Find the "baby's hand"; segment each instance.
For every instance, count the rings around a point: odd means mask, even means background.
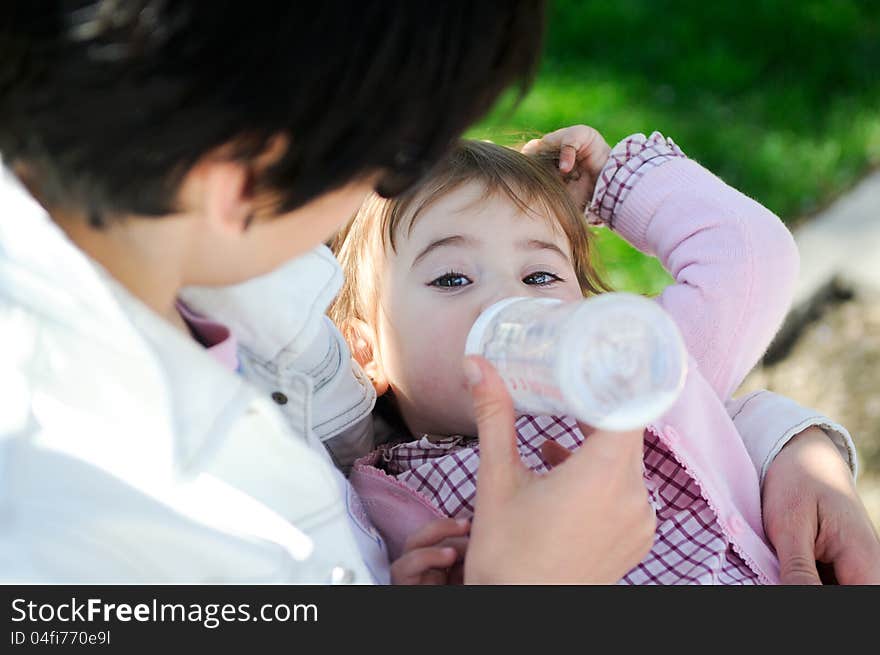
[[[408,585],[430,585],[461,584],[463,577],[463,561],[467,547],[470,522],[466,519],[455,520],[450,518],[431,521],[408,538],[403,553],[391,566],[391,584]]]
[[[531,140],[523,146],[522,152],[530,156],[551,155],[559,155],[559,170],[570,194],[578,207],[583,211],[590,202],[599,175],[609,157],[611,149],[600,133],[592,127],[578,125],[560,129],[547,134],[540,139]]]

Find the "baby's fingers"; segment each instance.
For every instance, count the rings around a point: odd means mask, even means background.
[[[559,158],[559,169],[564,174],[572,171],[578,159],[588,157],[590,149],[596,144],[605,143],[600,134],[593,128],[582,125],[578,125],[559,129],[549,133],[538,139],[528,142],[522,150],[525,154],[533,155],[545,152],[558,152]]]
[[[455,537],[460,537],[468,533],[470,522],[466,519],[458,519],[444,518],[431,521],[407,538],[403,551],[408,551],[437,545],[443,540]]]
[[[408,551],[392,564],[391,569],[392,583],[405,585],[426,584],[437,585],[447,583],[447,574],[445,570],[452,566],[457,560],[459,555],[456,549],[451,547],[429,547]]]
[[[526,155],[533,156],[540,153],[544,144],[543,139],[539,138],[537,139],[533,139],[529,141],[521,148],[521,152]]]
[[[571,172],[574,168],[576,164],[579,150],[574,144],[563,143],[559,153],[559,169],[561,173],[566,174]]]
[[[576,163],[578,151],[576,146],[572,143],[564,143],[562,139],[557,137],[557,133],[565,130],[561,130],[547,135],[539,139],[533,139],[528,142],[522,147],[521,152],[529,156],[535,157],[544,154],[548,154],[554,157],[558,157],[558,166],[561,173],[566,174],[572,171]]]

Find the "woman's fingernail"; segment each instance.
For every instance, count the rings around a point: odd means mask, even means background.
[[[469,523],[469,519],[456,519],[456,524],[461,528],[467,527]]]
[[[468,358],[464,360],[463,367],[465,376],[470,387],[475,386],[481,382],[482,378],[482,374],[479,365],[471,359]]]

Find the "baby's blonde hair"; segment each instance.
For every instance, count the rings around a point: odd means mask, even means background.
[[[592,235],[585,220],[559,178],[556,159],[540,159],[527,156],[513,149],[482,141],[460,141],[417,188],[393,199],[385,199],[374,193],[367,198],[355,216],[336,236],[331,245],[344,271],[344,285],[327,312],[351,344],[353,336],[351,329],[352,319],[358,319],[375,327],[379,268],[376,264],[389,247],[396,251],[396,237],[399,229],[411,230],[421,214],[434,202],[468,183],[477,182],[484,184],[487,195],[504,194],[525,213],[554,220],[568,238],[578,282],[584,297],[610,290],[597,273],[591,261]],[[543,212],[536,211],[534,205],[540,206]]]

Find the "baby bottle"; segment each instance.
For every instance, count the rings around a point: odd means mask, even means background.
[[[502,300],[487,308],[476,320],[467,338],[466,353],[481,355],[491,362],[505,381],[518,413],[537,415],[569,415],[600,429],[620,431],[638,428],[658,418],[673,404],[683,387],[687,363],[683,339],[675,323],[657,303],[641,296],[627,293],[606,293],[575,302],[562,302],[556,299],[515,297]]]

